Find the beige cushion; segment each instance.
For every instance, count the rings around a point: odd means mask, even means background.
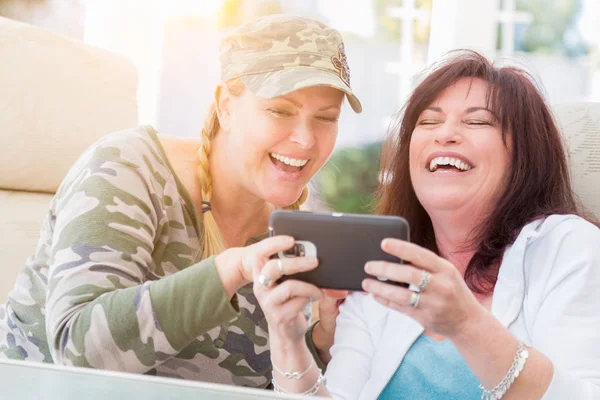
[[[53,196],[49,194],[39,194],[23,192],[15,192],[0,190],[0,242],[2,246],[2,277],[0,281],[0,302],[4,301],[6,295],[13,285],[18,273],[24,265],[27,258],[34,254],[39,236],[42,222],[48,211],[48,206]]]
[[[0,17],[0,251],[2,255],[0,287],[0,301],[3,301],[28,257],[34,255],[42,223],[53,195],[29,193],[25,191],[54,193],[69,168],[84,150],[105,134],[138,125],[136,100],[137,76],[135,68],[122,58],[104,50],[94,48],[48,31]]]
[[[600,103],[587,102],[555,105],[554,110],[560,128],[565,138],[570,161],[572,180],[575,193],[580,197],[585,207],[596,216],[600,218]]]
[[[136,82],[136,70],[130,63],[111,53],[39,28],[0,17],[0,172],[0,189],[54,192],[68,169],[83,150],[105,134],[137,125]]]

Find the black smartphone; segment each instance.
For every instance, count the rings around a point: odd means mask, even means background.
[[[393,216],[388,216],[336,213],[317,213],[302,211],[277,210],[271,214],[269,225],[270,236],[285,235],[294,237],[295,241],[294,247],[286,251],[279,252],[274,258],[285,258],[305,256],[318,257],[319,265],[316,269],[298,274],[286,275],[279,280],[294,279],[302,280],[323,288],[358,291],[362,290],[361,283],[366,278],[378,278],[367,274],[364,270],[365,262],[377,260],[402,263],[400,259],[381,250],[381,241],[386,238],[395,238],[407,241],[410,239],[408,222],[404,218]],[[408,287],[406,283],[388,282]]]

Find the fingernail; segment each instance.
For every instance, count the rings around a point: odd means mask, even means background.
[[[315,257],[307,257],[306,262],[307,260],[307,264],[312,265],[316,265],[318,263],[318,259]]]
[[[364,268],[367,273],[371,273],[373,269],[372,265],[370,263],[366,263]]]

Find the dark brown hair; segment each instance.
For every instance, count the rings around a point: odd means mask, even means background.
[[[511,167],[506,176],[505,191],[489,214],[472,233],[469,245],[477,250],[467,266],[464,278],[469,288],[476,293],[484,294],[493,292],[505,248],[513,242],[523,226],[534,219],[552,214],[575,214],[583,216],[583,212],[572,192],[568,165],[561,137],[549,108],[528,74],[519,68],[511,67],[496,67],[480,54],[470,51],[453,52],[447,60],[434,67],[433,71],[418,85],[399,114],[397,128],[390,131],[390,136],[382,155],[382,177],[378,195],[378,213],[388,215],[399,215],[407,219],[411,227],[411,241],[438,253],[431,219],[417,198],[410,179],[409,162],[409,143],[419,115],[439,96],[441,92],[463,78],[478,78],[488,82],[487,106],[497,116],[505,145],[508,134],[512,137]],[[590,215],[585,217],[595,223]]]

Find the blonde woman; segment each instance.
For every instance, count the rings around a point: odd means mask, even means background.
[[[285,237],[269,238],[257,244],[267,231],[269,214],[276,208],[298,208],[307,199],[307,183],[329,158],[336,140],[340,110],[345,95],[356,113],[362,106],[352,92],[342,39],[338,32],[318,22],[303,18],[279,15],[260,18],[237,29],[221,42],[222,79],[199,140],[162,136],[149,127],[113,133],[91,147],[70,170],[50,206],[35,254],[29,259],[5,305],[0,308],[0,357],[151,374],[263,388],[270,384],[271,370],[266,320],[249,284],[252,280],[251,266],[290,246],[293,239]],[[327,359],[336,310],[331,300],[325,313],[329,322],[318,325],[306,335],[309,345],[316,344],[316,352]],[[314,260],[299,260],[297,268],[312,267]]]

